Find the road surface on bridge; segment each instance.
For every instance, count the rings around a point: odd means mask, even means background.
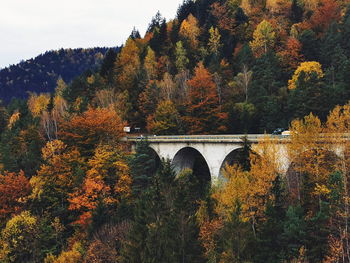
[[[126,139],[127,141],[134,142],[144,139],[146,139],[150,142],[156,143],[160,143],[164,142],[166,143],[177,142],[206,143],[241,143],[243,137],[247,136],[248,141],[253,142],[251,143],[256,143],[264,138],[268,138],[274,140],[282,140],[289,141],[290,135],[278,135],[256,134],[250,134],[246,135],[242,134],[240,135],[182,135],[160,136],[152,135],[144,136],[146,135],[138,136],[127,136]]]

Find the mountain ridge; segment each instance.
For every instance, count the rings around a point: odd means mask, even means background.
[[[53,92],[56,86],[56,82],[60,77],[67,83],[71,82],[74,78],[79,76],[88,70],[96,70],[102,63],[105,55],[109,49],[119,50],[118,46],[110,48],[106,47],[95,47],[93,48],[70,48],[47,51],[35,57],[7,67],[0,69],[0,99],[7,103],[13,98],[17,98],[24,99],[28,97],[28,92],[34,92],[38,93],[45,92]]]

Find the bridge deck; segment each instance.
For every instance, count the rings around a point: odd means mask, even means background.
[[[127,136],[125,141],[135,142],[147,138],[148,141],[152,143],[171,143],[175,142],[180,143],[178,142],[193,143],[202,143],[200,142],[207,143],[241,143],[244,136],[247,135],[240,135],[186,135],[164,136],[157,136],[153,135],[149,136]],[[289,141],[289,135],[277,135],[255,134],[251,134],[246,136],[249,142],[256,143],[263,138],[267,138],[278,141]]]

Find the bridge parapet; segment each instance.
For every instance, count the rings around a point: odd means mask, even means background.
[[[243,135],[185,135],[163,136],[129,136],[124,140],[132,142],[136,142],[142,139],[146,139],[151,143],[180,143],[178,142],[187,143],[241,143],[243,137],[247,136],[248,141],[253,142],[251,143],[256,143],[260,141],[264,138],[268,138],[277,142],[288,142],[290,135],[276,135],[254,134],[247,135],[241,134]]]
[[[278,155],[278,161],[282,174],[285,174],[291,162],[287,149],[291,139],[291,135],[278,135],[256,134],[245,135],[241,134],[239,135],[185,135],[163,136],[132,136],[124,137],[123,140],[129,142],[134,147],[137,142],[143,139],[147,139],[151,147],[160,158],[168,159],[172,161],[174,168],[178,171],[184,168],[192,168],[197,162],[200,155],[203,158],[209,169],[210,175],[214,180],[220,176],[221,170],[226,164],[231,162],[235,151],[243,147],[242,142],[242,138],[246,136],[248,141],[252,143],[252,150],[258,154],[260,150],[257,143],[266,140],[275,144]],[[310,139],[311,141],[318,144],[322,147],[323,144],[329,144],[333,147],[328,147],[338,155],[341,156],[344,146],[343,142],[350,142],[350,134],[324,133]]]

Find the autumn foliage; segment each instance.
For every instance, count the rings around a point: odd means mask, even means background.
[[[286,49],[285,49],[279,53],[282,58],[283,64],[287,67],[293,70],[295,70],[303,60],[303,56],[301,53],[302,46],[301,43],[295,38],[291,37],[287,39],[286,45]]]
[[[318,78],[322,78],[324,75],[321,65],[317,62],[315,61],[311,61],[309,62],[305,62],[301,63],[297,69],[296,69],[292,78],[288,83],[288,88],[290,89],[294,89],[297,87],[296,84],[301,73],[302,71],[304,75],[304,80],[309,80],[312,74],[316,74],[315,76]]]
[[[4,174],[0,174],[0,218],[3,219],[14,214],[20,213],[26,201],[26,197],[30,194],[31,189],[29,181],[25,176],[23,170],[18,173],[19,174],[6,172]]]
[[[68,144],[76,146],[84,152],[87,151],[91,151],[94,146],[95,148],[99,142],[112,142],[117,140],[123,136],[123,127],[125,126],[119,115],[114,110],[106,108],[89,108],[87,111],[80,115],[74,116],[69,120],[62,122],[61,127],[60,135],[64,141]]]
[[[202,1],[186,0],[178,9],[175,19],[168,21],[159,13],[152,19],[144,36],[134,29],[123,46],[111,49],[105,54],[95,54],[101,64],[70,81],[59,78],[54,93],[48,93],[51,84],[43,84],[41,93],[30,93],[27,99],[16,99],[0,102],[0,262],[101,262],[112,263],[169,262],[252,263],[297,262],[350,263],[350,198],[350,151],[349,134],[350,124],[349,83],[350,61],[350,8],[345,1],[335,0],[220,0]],[[250,143],[246,136],[237,150],[229,143],[225,144],[226,156],[213,167],[203,155],[189,144],[170,154],[174,160],[163,160],[153,143],[160,135],[245,134],[267,134]],[[37,60],[30,61],[0,70],[0,82],[11,88],[16,80],[26,85],[28,80],[17,76],[27,69],[22,67]],[[40,73],[54,78],[59,76],[50,71],[40,63]],[[287,128],[291,135],[271,135],[276,128]],[[215,167],[221,167],[219,174],[212,174]],[[17,93],[18,97],[25,98],[25,94]],[[49,54],[60,56],[58,51]]]
[[[74,192],[70,194],[69,203],[69,210],[76,210],[82,212],[79,218],[75,223],[86,226],[91,222],[92,211],[100,204],[109,207],[116,207],[122,200],[126,200],[131,194],[131,183],[132,181],[129,174],[129,169],[120,151],[122,149],[114,149],[110,146],[99,146],[96,150],[93,158],[88,163],[90,169],[87,172],[81,188],[76,188]]]
[[[317,31],[320,32],[325,32],[331,24],[333,22],[338,22],[341,17],[340,12],[341,12],[341,8],[338,2],[333,0],[324,0],[320,1],[320,6],[316,9],[314,14],[313,15],[310,19],[311,26]]]
[[[225,130],[223,123],[227,117],[226,113],[222,112],[216,87],[212,76],[202,63],[199,63],[195,70],[195,74],[193,78],[187,82],[190,87],[189,96],[187,104],[187,109],[188,115],[183,117],[189,128],[189,132],[193,134],[200,133],[214,133]]]
[[[60,140],[53,140],[55,141],[48,142],[42,150],[42,156],[45,162],[37,172],[37,175],[31,178],[30,182],[33,189],[31,197],[40,199],[42,195],[49,195],[55,192],[62,198],[66,198],[67,193],[77,186],[80,180],[76,173],[79,168],[83,169],[83,160],[79,152],[76,148],[70,149]]]

